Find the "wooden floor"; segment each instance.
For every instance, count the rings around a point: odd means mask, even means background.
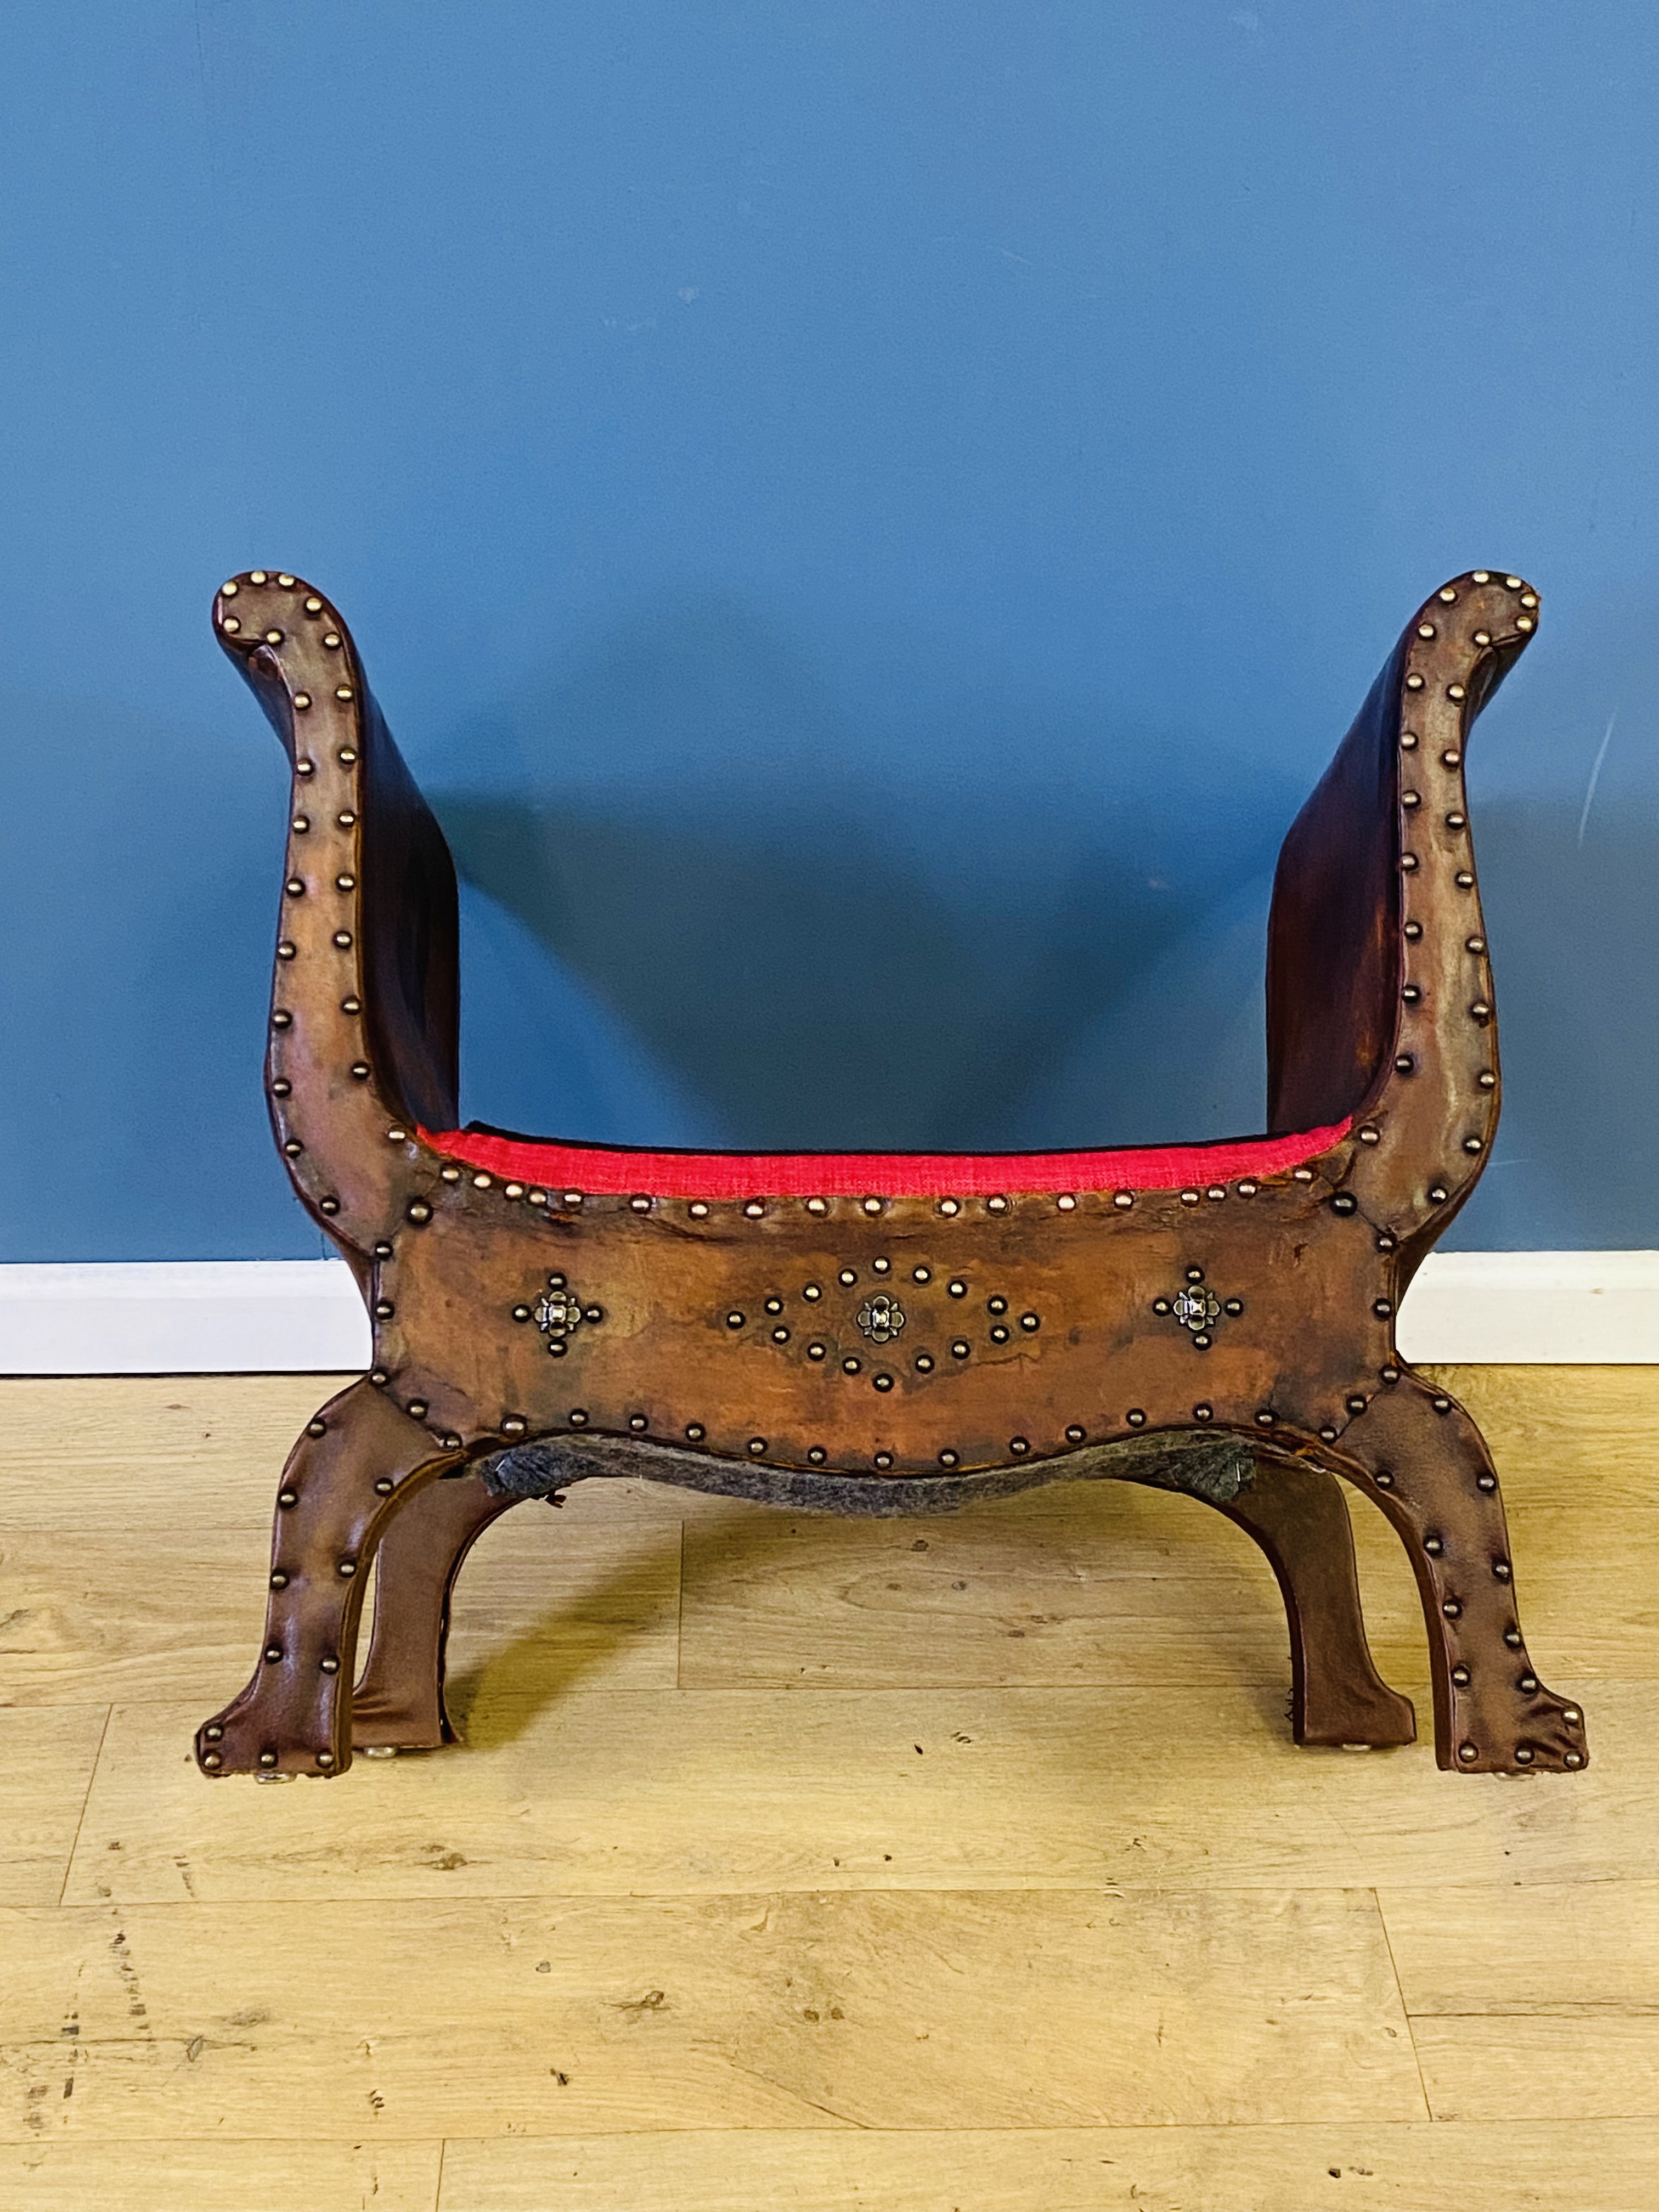
[[[1265,1565],[1239,1531],[1194,1502],[1110,1484],[1057,1487],[929,1523],[841,1524],[619,1484],[578,1487],[562,1512],[524,1505],[488,1534],[461,1583],[453,1680],[465,1747],[276,1789],[198,1775],[191,1731],[246,1677],[261,1622],[267,1514],[286,1445],[328,1386],[314,1377],[0,1382],[0,2207],[13,2212],[1302,2212],[1302,2207],[1656,2212],[1659,2190],[1659,1370],[1446,1370],[1488,1430],[1509,1496],[1523,1620],[1545,1679],[1583,1702],[1595,1764],[1582,1778],[1440,1775],[1426,1747],[1361,1756],[1291,1747],[1284,1623]],[[1426,1706],[1417,1603],[1394,1539],[1357,1506],[1373,1641],[1385,1673]]]

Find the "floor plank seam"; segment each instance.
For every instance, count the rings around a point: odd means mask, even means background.
[[[1438,2124],[1427,2089],[1421,2057],[1413,2026],[1413,2015],[1408,2008],[1380,1891],[1373,1887],[1370,1893],[1394,1976],[1402,2018],[1405,2021],[1423,2100],[1425,2119],[1431,2124]]]
[[[106,1707],[104,1721],[98,1744],[90,1764],[86,1789],[73,1837],[68,1852],[58,1904],[59,1910],[64,1907],[82,1829],[114,1709],[112,1703]]]

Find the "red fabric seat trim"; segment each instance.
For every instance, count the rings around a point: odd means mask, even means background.
[[[1337,1124],[1299,1133],[1187,1146],[1126,1150],[1010,1153],[746,1153],[706,1151],[658,1151],[532,1140],[477,1129],[420,1134],[423,1141],[446,1158],[501,1176],[555,1190],[730,1201],[806,1196],[971,1197],[1007,1193],[1054,1194],[1100,1189],[1150,1191],[1205,1186],[1284,1173],[1337,1146],[1352,1127],[1352,1116]]]

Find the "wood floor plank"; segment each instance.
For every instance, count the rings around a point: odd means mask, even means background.
[[[1376,1903],[1369,1893],[873,1893],[763,1897],[422,1903],[377,1917],[356,1902],[295,1912],[253,1906],[96,1907],[0,1915],[8,1982],[0,2015],[0,2139],[28,2141],[31,2113],[58,2100],[64,2132],[105,2140],[260,2133],[283,2111],[313,2140],[679,2128],[1028,2126],[1409,2119],[1424,2116],[1421,2087]]]
[[[15,1417],[0,1452],[0,1706],[79,1703],[132,1695],[188,1698],[209,1712],[235,1692],[252,1666],[263,1620],[271,1498],[294,1434],[331,1389],[331,1377],[112,1378],[0,1382],[0,1404]],[[451,1663],[463,1679],[502,1668],[521,1688],[598,1669],[618,1686],[667,1686],[676,1680],[679,1524],[678,1495],[647,1484],[598,1482],[579,1486],[561,1512],[525,1505],[489,1530],[469,1561],[460,1584]]]
[[[1451,1897],[1418,1891],[1382,1891],[1382,1904],[1431,2101],[1437,2117],[1494,2120],[1536,2114],[1659,2118],[1659,1881],[1613,1879],[1601,1883],[1468,1888]]]
[[[59,1898],[109,1711],[100,1705],[43,1711],[0,1711],[0,1906],[55,1904]]]
[[[0,2203],[25,2212],[434,2212],[442,2152],[440,2142],[316,2143],[303,2140],[62,2142],[46,2136],[28,2144],[0,2145]]]
[[[1273,1574],[1249,1538],[1221,1516],[1190,1499],[1119,1483],[1068,1484],[925,1521],[826,1521],[733,1502],[687,1519],[681,1669],[685,1686],[747,1686],[799,1681],[848,1686],[1072,1683],[1288,1683],[1288,1636]]]
[[[1543,2110],[1564,2121],[1640,2118],[1650,2124],[1654,2149],[1648,2197],[1634,2200],[1632,2212],[1659,2203],[1659,2021],[1650,2015],[1616,2014],[1607,2017],[1434,2016],[1412,2023],[1426,2094],[1436,2119],[1510,2121],[1532,2118]]]
[[[1066,1484],[924,1522],[826,1522],[732,1502],[687,1516],[681,1679],[687,1686],[748,1686],[787,1682],[852,1684],[1282,1683],[1288,1680],[1287,1632],[1279,1594],[1266,1562],[1244,1533],[1196,1501],[1123,1483]],[[1511,1502],[1511,1547],[1529,1649],[1547,1679],[1659,1676],[1659,1581],[1644,1566],[1659,1554],[1659,1510],[1544,1504],[1522,1498]],[[1426,1680],[1426,1643],[1419,1602],[1402,1547],[1378,1511],[1357,1495],[1352,1498],[1370,1639],[1383,1674],[1408,1690]]]
[[[447,2147],[440,2212],[1311,2212],[1311,2208],[1382,2205],[1394,2212],[1645,2212],[1655,2202],[1659,2144],[1647,2123],[1576,2124],[1526,2122],[1516,2125],[1365,2125],[875,2132],[780,2130],[451,2142]]]
[[[542,1706],[502,1702],[474,1710],[467,1745],[427,1756],[357,1765],[341,1779],[265,1788],[247,1778],[204,1780],[189,1752],[194,1707],[118,1707],[112,1716],[70,1873],[69,1901],[279,1900],[880,1887],[1266,1887],[1587,1881],[1659,1872],[1659,1721],[1650,1686],[1607,1685],[1590,1712],[1595,1761],[1582,1776],[1476,1777],[1439,1773],[1428,1747],[1361,1755],[1295,1749],[1276,1692],[1022,1690],[611,1692],[583,1685]]]

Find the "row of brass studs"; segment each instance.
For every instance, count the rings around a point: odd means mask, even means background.
[[[440,1168],[441,1179],[453,1186],[467,1181],[480,1192],[496,1188],[506,1200],[525,1200],[533,1207],[579,1212],[590,1200],[621,1195],[568,1189],[559,1193],[516,1179],[501,1180],[492,1172],[446,1160]],[[1220,1183],[1179,1190],[1181,1203],[1194,1206],[1205,1200],[1218,1203],[1229,1196],[1229,1186]],[[731,1203],[747,1218],[758,1219],[793,1201],[753,1200]],[[672,1202],[644,1193],[628,1198],[629,1209],[638,1213],[653,1212]],[[987,1214],[1000,1216],[1012,1212],[1021,1201],[1016,1197],[993,1196],[982,1201]],[[872,1197],[859,1201],[860,1212],[874,1218],[904,1200]],[[1259,1179],[1243,1178],[1230,1187],[1234,1194],[1246,1199],[1256,1196],[1261,1187]],[[684,1201],[689,1218],[708,1219],[715,1210],[711,1201]],[[1057,1212],[1077,1212],[1081,1201],[1076,1193],[1056,1194],[1052,1201]],[[948,1198],[936,1201],[934,1212],[948,1218],[963,1213],[962,1202]],[[830,1213],[832,1201],[809,1198],[800,1203],[810,1216],[820,1217]],[[1112,1193],[1113,1206],[1126,1212],[1135,1205],[1138,1194],[1122,1189]],[[386,1131],[388,1140],[399,1145],[410,1141],[411,1132],[395,1125]],[[1291,1171],[1294,1181],[1306,1182],[1315,1180],[1314,1170],[1300,1166]],[[1142,1199],[1163,1194],[1161,1189],[1139,1193]]]
[[[1522,588],[1522,579],[1507,576],[1503,580],[1507,589],[1520,592],[1523,613],[1516,617],[1516,628],[1526,634],[1534,629],[1538,595]],[[1468,1008],[1469,1019],[1482,1028],[1491,1023],[1493,1011],[1488,990],[1478,990]],[[1425,1191],[1427,1202],[1436,1206],[1447,1203],[1450,1194],[1444,1178],[1436,1178]],[[1462,767],[1462,753],[1461,744],[1446,746],[1441,753],[1441,764],[1453,774]],[[1445,827],[1460,836],[1468,830],[1467,815],[1455,806],[1444,814]],[[1461,1142],[1465,1154],[1476,1158],[1485,1150],[1486,1136],[1471,1131]],[[1395,1055],[1395,1072],[1407,1077],[1416,1072],[1417,1056],[1403,1050]],[[1410,916],[1403,920],[1402,935],[1409,945],[1423,939],[1423,923]],[[1402,985],[1402,1003],[1415,1009],[1424,1003],[1421,988],[1407,981]],[[1487,950],[1485,936],[1478,929],[1465,939],[1467,951],[1480,960]],[[1409,817],[1422,805],[1422,794],[1414,789],[1401,792],[1401,810]],[[1471,868],[1455,869],[1453,881],[1461,890],[1474,891],[1476,879]],[[1419,732],[1407,727],[1400,737],[1401,752],[1411,753],[1419,746]],[[1467,686],[1453,682],[1446,686],[1446,697],[1461,708],[1467,696]],[[1498,1079],[1493,1070],[1481,1069],[1475,1079],[1480,1090],[1493,1091]],[[1409,851],[1401,854],[1401,871],[1408,875],[1418,871],[1419,856]],[[1428,642],[1437,636],[1437,624],[1425,620],[1418,624],[1416,636]],[[1424,690],[1426,678],[1413,671],[1406,678],[1406,690],[1414,693]],[[1490,630],[1474,631],[1472,643],[1483,651],[1493,642]],[[1368,1125],[1356,1132],[1362,1144],[1376,1144],[1381,1133]],[[1448,605],[1456,603],[1458,592],[1449,585],[1440,591],[1438,599]],[[1479,586],[1492,582],[1492,572],[1474,572],[1472,580]]]

